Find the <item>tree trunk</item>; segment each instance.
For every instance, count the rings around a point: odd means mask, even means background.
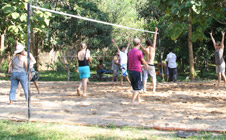
[[[191,9],[189,9],[190,17],[189,15],[188,22],[188,43],[189,57],[190,71],[190,76],[191,80],[194,80],[194,72],[195,72],[194,68],[194,64],[193,49],[191,37],[192,35],[192,17],[191,13],[192,15]]]
[[[70,81],[70,65],[68,65],[67,73],[68,81]]]
[[[3,52],[5,48],[4,44],[5,38],[5,31],[4,29],[3,34],[1,34],[1,45],[0,43],[1,52]]]
[[[36,65],[35,63],[34,67],[38,72],[39,61],[39,57],[38,53],[39,55],[39,50],[37,49],[39,49],[38,45],[39,47],[38,33],[32,33],[32,44],[31,42],[32,46],[32,53],[35,58],[36,62]]]

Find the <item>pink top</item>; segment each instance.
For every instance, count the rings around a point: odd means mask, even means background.
[[[142,51],[139,50],[135,48],[134,48],[132,49],[131,49],[128,55],[129,66],[129,70],[133,71],[142,72],[141,61],[141,60],[143,57]]]

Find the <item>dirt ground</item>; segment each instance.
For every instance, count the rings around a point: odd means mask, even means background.
[[[90,82],[88,85],[88,97],[78,97],[75,91],[80,82],[39,82],[41,94],[38,94],[33,84],[31,84],[31,120],[37,121],[54,122],[76,123],[96,125],[105,125],[130,126],[140,126],[151,127],[155,126],[168,127],[193,128],[209,130],[226,130],[226,92],[224,87],[216,88],[215,81],[210,81],[206,82],[189,82],[167,83],[158,83],[156,95],[151,93],[151,83],[148,83],[148,93],[142,95],[143,102],[139,104],[130,104],[132,94],[131,89],[127,83],[122,88],[118,83],[104,82]],[[9,105],[9,95],[10,81],[0,81],[0,119],[25,120],[27,119],[27,104],[24,97],[17,94],[17,100],[13,105]]]

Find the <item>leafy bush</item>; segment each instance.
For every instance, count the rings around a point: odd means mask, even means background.
[[[3,72],[7,72],[8,68],[8,62],[7,61],[3,61],[5,62],[1,63],[1,68],[0,66],[1,69],[0,70]]]

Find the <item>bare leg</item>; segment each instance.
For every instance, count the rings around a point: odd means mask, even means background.
[[[156,91],[156,80],[157,82],[156,78],[153,78],[152,80],[153,92],[155,95]]]
[[[39,95],[40,93],[39,88],[37,83],[38,82],[34,81],[33,82],[38,92]]]
[[[129,83],[131,86],[131,83],[127,74],[126,79]]]
[[[139,93],[138,91],[134,91],[132,98],[132,101],[130,102],[134,103]]]
[[[80,90],[83,84],[81,80],[79,87],[77,88],[77,92],[78,96],[81,96]]]
[[[225,73],[222,73],[222,76],[224,81],[224,85],[226,88],[226,78]]]
[[[220,86],[221,80],[221,73],[218,73],[218,88]]]
[[[145,100],[142,100],[140,96],[141,96],[140,92],[137,97],[137,99],[139,103],[143,101]]]
[[[146,93],[146,88],[147,80],[144,80],[143,83],[144,93]]]
[[[88,78],[84,78],[82,79],[83,91],[83,96],[87,96],[86,95],[87,84]]]
[[[121,74],[120,84],[123,85],[123,82],[124,78]]]

